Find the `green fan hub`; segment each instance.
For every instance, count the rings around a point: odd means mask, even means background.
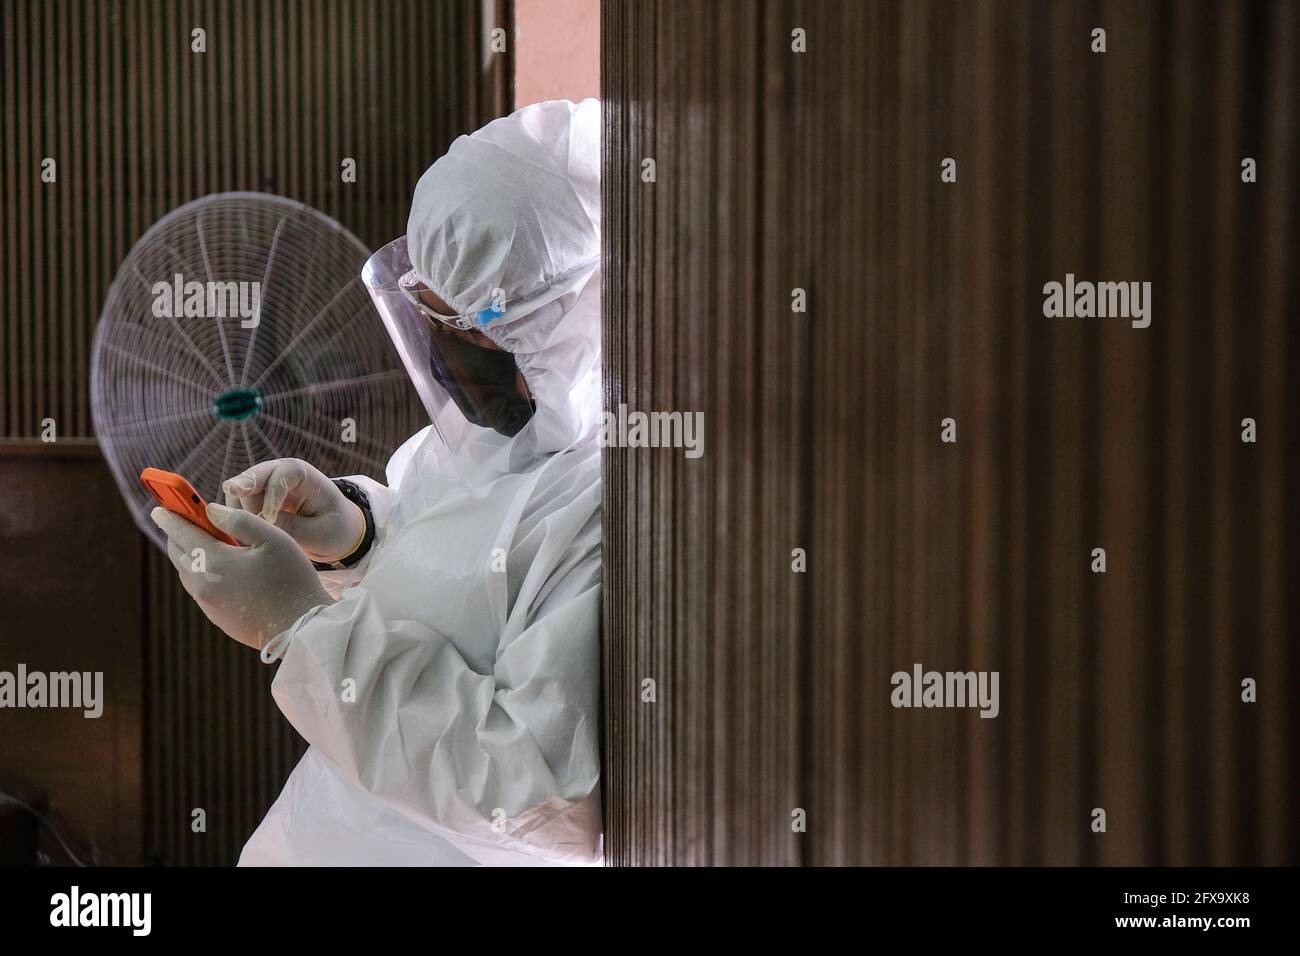
[[[264,401],[260,392],[253,388],[239,388],[225,391],[212,400],[212,409],[216,417],[224,421],[242,421],[254,415],[263,408]]]

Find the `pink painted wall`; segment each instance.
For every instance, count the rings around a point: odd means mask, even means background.
[[[588,97],[598,97],[600,92],[599,0],[515,0],[515,108],[549,99],[567,98],[575,101]]]

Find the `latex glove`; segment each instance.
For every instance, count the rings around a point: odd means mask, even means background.
[[[253,514],[210,503],[206,512],[216,526],[248,547],[227,546],[177,514],[155,507],[150,516],[168,537],[168,554],[185,588],[211,622],[234,639],[258,651],[314,606],[333,603],[304,553],[286,533]]]
[[[365,531],[365,518],[360,508],[346,498],[330,479],[312,465],[299,459],[277,459],[257,464],[222,484],[227,506],[256,513],[290,535],[313,561],[331,563],[349,555],[360,543]]]

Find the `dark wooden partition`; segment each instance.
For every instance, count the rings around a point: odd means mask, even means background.
[[[616,864],[1204,864],[1297,862],[1297,588],[1297,322],[1300,6],[1282,2],[855,2],[608,0],[604,3],[606,384],[610,407],[704,412],[705,455],[692,461],[679,449],[609,449],[606,460],[606,790],[609,857]],[[969,709],[894,709],[890,676],[918,664],[937,671],[998,671],[1001,712],[988,720]],[[1044,284],[1078,280],[1151,282],[1151,322],[1044,316]],[[1258,681],[1258,702],[1242,701],[1244,679]],[[1257,162],[1257,182],[1242,182],[1243,159]],[[944,159],[956,159],[956,182],[941,180]],[[1093,832],[1094,808],[1106,810],[1106,832]],[[1093,52],[1095,27],[1106,30],[1106,52]],[[953,419],[956,442],[942,442],[942,420]],[[794,30],[806,31],[806,53],[792,51]]]

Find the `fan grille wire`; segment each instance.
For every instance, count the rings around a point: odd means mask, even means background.
[[[204,197],[174,210],[151,227],[129,252],[112,283],[97,329],[92,354],[92,409],[96,436],[138,526],[162,548],[166,540],[148,516],[155,503],[137,477],[149,465],[184,475],[207,500],[221,500],[220,483],[259,461],[282,457],[303,458],[330,475],[363,474],[382,479],[385,459],[423,420],[418,398],[358,275],[370,251],[354,236],[331,218],[292,200],[261,193],[224,193]],[[241,316],[166,316],[157,283],[172,287],[178,274],[184,282],[246,283],[244,303],[252,304],[252,289],[260,289],[260,320],[247,329]],[[230,416],[228,408],[249,409]]]

